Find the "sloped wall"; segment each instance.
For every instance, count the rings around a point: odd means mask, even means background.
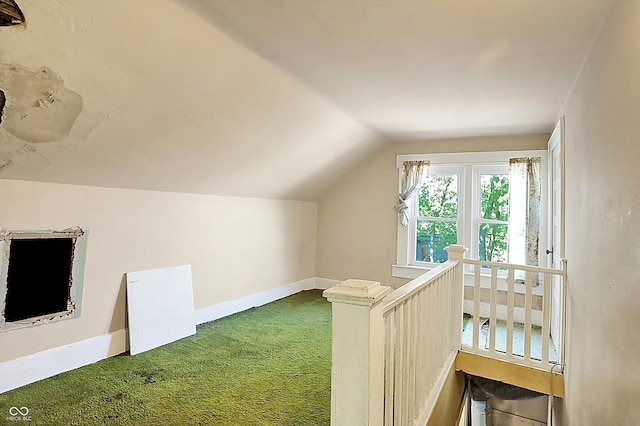
[[[0,215],[2,228],[11,230],[62,229],[77,225],[88,231],[82,310],[80,318],[0,333],[0,363],[12,359],[124,329],[126,325],[125,284],[124,276],[126,272],[188,264],[192,265],[195,308],[199,309],[285,285],[314,276],[316,215],[316,203],[172,193],[5,180],[0,180]]]
[[[616,0],[613,5],[568,101],[565,113],[566,155],[566,254],[568,261],[568,324],[566,384],[564,406],[564,425],[622,425],[637,424],[640,420],[640,370],[639,366],[640,340],[637,325],[640,321],[640,238],[640,144],[637,139],[640,134],[640,18],[640,2],[631,0]]]
[[[315,276],[316,205],[309,202],[381,143],[380,137],[343,113],[303,83],[224,34],[214,24],[179,0],[113,0],[107,1],[53,0],[49,1],[20,1],[26,24],[0,28],[0,90],[4,93],[0,134],[0,227],[4,229],[61,229],[77,225],[89,230],[82,318],[39,327],[0,333],[0,362],[122,329],[125,325],[125,297],[122,275],[128,271],[190,263],[193,267],[196,310]]]

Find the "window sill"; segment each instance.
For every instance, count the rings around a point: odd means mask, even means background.
[[[396,278],[413,279],[417,278],[427,272],[434,268],[429,268],[416,266],[402,265],[392,265],[392,276]]]

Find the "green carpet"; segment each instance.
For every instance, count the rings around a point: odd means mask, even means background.
[[[0,395],[0,424],[63,425],[328,425],[330,420],[331,342],[331,304],[321,297],[321,290],[302,292],[278,301],[199,326],[196,335],[135,356],[122,355],[49,378]],[[8,411],[13,406],[29,408],[30,422],[10,421]]]

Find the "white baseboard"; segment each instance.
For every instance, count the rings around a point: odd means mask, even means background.
[[[314,278],[315,282],[315,289],[323,289],[323,290],[331,288],[342,282],[339,280],[330,279],[326,278],[316,277]]]
[[[26,385],[63,372],[71,370],[117,355],[126,351],[128,341],[127,330],[122,329],[114,332],[98,336],[36,353],[5,362],[0,363],[0,393]]]
[[[195,315],[196,324],[202,324],[249,309],[269,303],[305,290],[329,288],[340,282],[339,281],[316,277],[312,277],[283,286],[247,296],[230,301],[224,302],[202,309],[196,310]]]
[[[98,336],[0,363],[0,393],[4,392],[71,370],[126,352],[128,348],[128,329],[122,329],[114,332]],[[297,282],[198,310],[195,313],[196,324],[206,323],[223,317],[255,307],[260,306],[305,290],[318,289],[326,289],[334,286],[341,281],[312,277]]]

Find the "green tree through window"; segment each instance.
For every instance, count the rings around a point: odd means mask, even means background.
[[[447,260],[446,246],[457,243],[458,197],[458,175],[429,175],[420,191],[418,198],[418,213],[416,225],[416,261],[441,263]]]
[[[497,174],[487,175],[483,174],[480,178],[481,199],[480,208],[481,208],[478,233],[479,242],[478,240],[479,259],[482,260],[503,262],[507,261],[508,222],[509,218],[509,176]]]
[[[459,189],[458,174],[447,175],[429,175],[419,192],[416,219],[416,246],[415,261],[441,263],[447,260],[446,246],[458,243],[458,223],[459,217],[458,194]],[[480,260],[507,262],[508,225],[509,217],[509,176],[505,174],[482,174],[479,181],[480,211],[475,215],[478,240],[478,256]]]

